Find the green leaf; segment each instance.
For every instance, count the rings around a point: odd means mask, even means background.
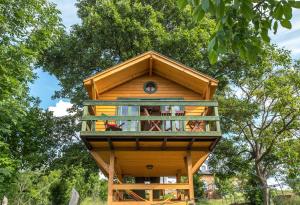
[[[275,35],[277,33],[278,25],[278,21],[275,21],[273,25],[273,30]]]
[[[241,12],[244,17],[248,19],[251,19],[253,16],[253,10],[251,6],[252,5],[248,3],[243,1],[243,2],[241,6]]]
[[[290,4],[286,4],[288,3],[284,4],[284,7],[283,7],[285,19],[290,20],[292,17],[292,6],[291,8]]]
[[[184,9],[188,3],[188,1],[186,0],[177,0],[177,5],[178,3],[179,8]]]
[[[300,1],[293,1],[295,2],[290,2],[291,6],[295,8],[300,8]]]
[[[282,19],[282,16],[284,12],[284,11],[282,6],[279,2],[275,8],[273,15],[275,19],[279,20]]]
[[[200,5],[199,6],[198,5],[194,11],[194,14],[193,15],[195,19],[195,20],[199,21],[202,20],[203,16],[204,18],[205,13]]]
[[[212,49],[212,50],[209,51],[209,62],[212,64],[214,64],[218,61],[217,60],[218,55],[216,51]]]
[[[216,37],[215,37],[209,42],[208,46],[208,49],[209,51],[214,49],[214,48],[216,41]]]
[[[225,4],[223,0],[216,0],[216,16],[219,20],[220,19],[224,16],[225,7]]]
[[[288,20],[283,20],[279,22],[281,23],[281,25],[286,28],[291,29],[292,27],[292,25],[290,21]]]
[[[201,6],[202,4],[202,9],[206,12],[209,10],[210,4],[209,0],[202,0]]]
[[[268,30],[266,29],[262,29],[261,34],[260,32],[262,39],[266,42],[270,42],[270,37],[268,35]]]
[[[246,51],[247,59],[252,63],[254,63],[256,61],[258,50],[258,48],[252,45],[248,45]]]

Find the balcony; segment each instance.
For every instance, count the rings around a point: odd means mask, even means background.
[[[221,136],[220,123],[220,119],[218,113],[218,103],[214,101],[184,100],[152,100],[122,100],[110,101],[90,100],[84,101],[84,108],[82,122],[81,136],[96,137],[117,137],[132,138],[137,137],[150,138],[173,137],[179,138],[194,137],[203,137],[208,138]],[[127,115],[118,111],[118,108],[127,108],[132,106],[136,111]],[[115,108],[115,111],[107,115],[107,107],[111,109]]]

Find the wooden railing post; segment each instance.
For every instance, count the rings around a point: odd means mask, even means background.
[[[151,189],[149,193],[149,201],[152,202],[153,202],[153,189]]]
[[[218,119],[216,122],[216,131],[219,132],[221,131],[220,122]],[[215,116],[219,116],[218,109],[218,107],[214,107],[214,114]]]
[[[89,116],[88,115],[88,107],[86,104],[83,108],[83,117]],[[82,121],[82,126],[81,131],[87,131],[87,121]]]

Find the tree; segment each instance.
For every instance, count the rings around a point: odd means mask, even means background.
[[[74,25],[69,33],[65,33],[55,45],[45,51],[43,56],[40,60],[40,66],[45,70],[56,76],[60,82],[62,89],[56,92],[54,97],[60,98],[61,97],[71,99],[71,102],[79,106],[87,96],[82,84],[83,79],[116,64],[149,50],[154,50],[205,73],[220,79],[219,89],[222,89],[228,82],[232,75],[241,71],[243,63],[233,54],[227,54],[217,65],[211,66],[208,61],[208,55],[206,49],[210,37],[215,27],[214,19],[205,18],[200,22],[195,22],[190,12],[180,10],[177,6],[175,1],[171,0],[158,1],[142,0],[108,1],[82,0],[77,4],[78,10],[78,14],[81,19],[82,23]]]
[[[192,9],[193,15],[197,21],[201,21],[206,14],[212,16],[216,21],[217,26],[215,31],[211,37],[210,42],[208,46],[210,62],[213,64],[217,62],[217,57],[222,53],[230,51],[238,51],[243,58],[255,62],[256,58],[262,51],[260,47],[261,38],[265,42],[270,42],[270,38],[268,32],[273,31],[276,35],[279,23],[283,28],[291,29],[292,27],[291,21],[293,8],[300,8],[300,1],[288,1],[284,0],[280,1],[268,0],[259,0],[255,1],[247,0],[178,0],[179,5],[184,9],[188,4]]]
[[[19,139],[12,135],[13,127],[17,127],[19,122],[26,114],[26,110],[30,105],[31,100],[28,96],[28,85],[34,79],[33,66],[43,50],[50,46],[58,37],[61,29],[60,20],[58,16],[58,12],[53,5],[46,2],[46,0],[5,0],[0,2],[0,91],[0,171],[0,201],[3,195],[8,191],[9,185],[12,181],[15,173],[18,169],[18,160],[14,158],[12,151],[14,149],[5,139],[9,134],[12,139]],[[1,183],[4,177],[5,182]]]
[[[36,61],[37,57],[40,56],[42,50],[47,48],[55,40],[59,33],[60,20],[58,16],[58,11],[55,7],[44,0],[16,1],[5,0],[0,3],[0,43],[0,91],[0,108],[1,112],[0,117],[0,137],[5,133],[9,133],[11,125],[16,124],[20,116],[24,114],[25,107],[29,105],[27,99],[28,93],[28,84],[33,80],[34,76],[32,70],[32,66]]]
[[[201,179],[201,174],[197,172],[197,173],[193,175],[194,189],[195,197],[196,201],[200,200],[200,199],[204,198],[204,195],[207,188],[204,183]]]
[[[224,97],[219,99],[221,106],[221,111],[224,118],[226,137],[234,141],[233,148],[239,151],[239,160],[242,159],[249,166],[253,166],[255,171],[255,176],[262,191],[264,204],[269,204],[269,189],[267,179],[279,172],[283,171],[286,173],[288,169],[294,167],[295,156],[298,156],[296,150],[291,148],[296,141],[299,140],[299,124],[300,104],[298,103],[300,99],[300,82],[299,63],[293,63],[288,52],[271,46],[264,46],[264,53],[258,62],[248,69],[248,74],[232,79],[231,92],[228,92]],[[219,164],[225,166],[223,162]],[[221,155],[218,159],[222,159]]]

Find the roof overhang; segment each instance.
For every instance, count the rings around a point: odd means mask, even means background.
[[[91,99],[96,99],[96,96],[115,87],[128,81],[143,75],[147,74],[151,75],[155,74],[173,81],[198,93],[204,95],[206,99],[211,99],[215,91],[218,84],[217,80],[211,77],[197,71],[162,55],[153,51],[149,51],[110,68],[96,74],[91,77],[84,80],[84,85],[88,92]]]

